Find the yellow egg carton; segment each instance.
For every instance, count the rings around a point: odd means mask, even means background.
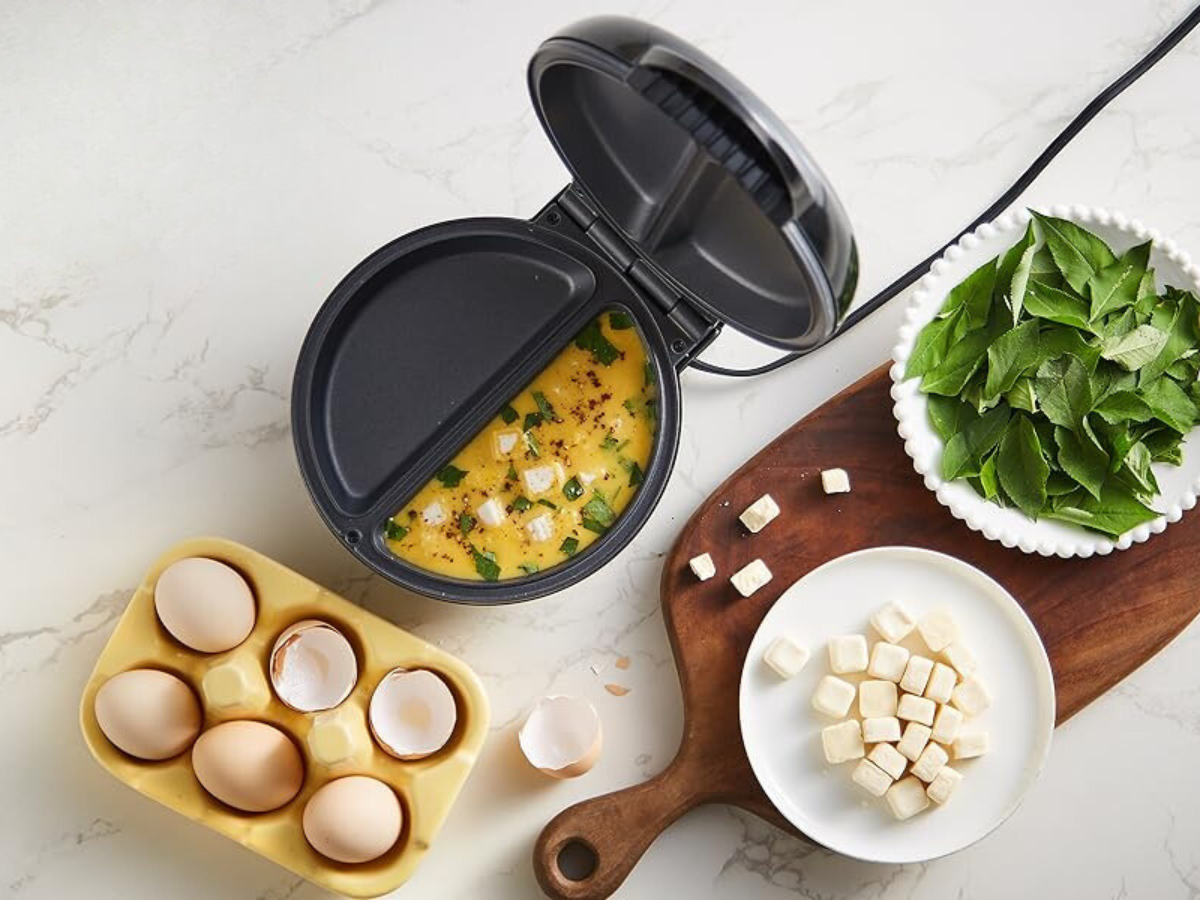
[[[116,777],[142,793],[325,888],[352,897],[375,897],[396,889],[410,877],[430,847],[479,754],[488,731],[488,701],[478,677],[463,662],[247,547],[220,538],[196,538],[176,545],[156,561],[137,590],[98,661],[83,693],[80,715],[84,737],[96,760]],[[305,759],[305,779],[300,793],[283,808],[264,813],[244,813],[225,805],[206,792],[193,773],[190,749],[168,761],[148,762],[127,755],[107,741],[93,712],[96,693],[108,678],[133,668],[155,668],[175,674],[193,688],[203,707],[203,729],[233,719],[253,719],[273,724],[291,737]],[[159,622],[154,608],[154,587],[161,572],[176,560],[196,556],[214,558],[240,571],[255,593],[258,619],[244,643],[225,653],[208,654],[192,651],[172,638]],[[330,780],[352,774],[369,775],[393,787],[404,809],[404,827],[394,847],[376,860],[356,865],[337,863],[312,850],[302,831],[302,812],[310,796]],[[268,659],[277,636],[286,627],[302,619],[320,619],[339,627],[356,651],[360,676],[351,695],[335,709],[316,714],[292,711],[275,696],[268,679]],[[404,762],[388,755],[372,740],[366,716],[371,694],[383,675],[397,667],[430,669],[442,677],[456,696],[459,720],[448,744],[433,756]]]

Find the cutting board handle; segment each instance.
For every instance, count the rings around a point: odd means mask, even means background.
[[[557,900],[604,900],[616,891],[657,836],[679,817],[704,801],[695,791],[695,779],[686,775],[684,763],[677,757],[663,772],[646,782],[578,803],[564,810],[548,823],[539,836],[533,851],[533,865],[536,878],[546,895]],[[565,865],[572,856],[578,869],[593,863],[592,871],[582,877],[571,877],[560,868],[560,859]]]

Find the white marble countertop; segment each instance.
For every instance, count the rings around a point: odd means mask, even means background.
[[[536,833],[570,802],[643,779],[668,763],[681,736],[681,701],[656,595],[662,556],[695,505],[742,461],[788,425],[885,358],[903,300],[809,360],[747,385],[687,374],[684,437],[676,471],[660,507],[636,541],[599,575],[551,599],[494,612],[423,601],[370,576],[334,543],[311,506],[293,460],[287,401],[294,358],[308,322],[335,282],[366,253],[410,228],[476,213],[529,216],[567,180],[526,98],[524,64],[540,39],[592,10],[573,0],[527,3],[277,0],[262,3],[51,0],[10,0],[0,8],[0,812],[0,894],[21,898],[318,898],[322,891],[122,787],[89,759],[75,722],[79,691],[142,571],[161,550],[182,537],[215,532],[250,544],[462,656],[483,675],[494,706],[494,734],[440,838],[403,897],[535,898],[529,856]],[[1005,187],[1069,117],[1187,11],[1183,0],[1015,0],[1000,7],[955,2],[694,4],[616,0],[609,7],[651,19],[698,43],[755,88],[797,131],[835,183],[856,226],[862,260],[861,299],[953,234]],[[656,843],[619,893],[629,898],[1155,897],[1200,897],[1200,626],[1194,625],[1150,663],[1059,731],[1049,767],[1020,811],[976,848],[926,866],[876,868],[817,851],[741,813],[714,806],[685,817]],[[1142,219],[1200,254],[1200,35],[1196,35],[1104,113],[1027,193],[1027,202],[1100,204]],[[515,724],[545,691],[583,692],[599,706],[609,739],[599,768],[573,783],[543,783],[525,774],[513,751]],[[611,697],[589,667],[625,656],[628,696]],[[726,336],[710,355],[729,362],[766,358],[763,350]]]

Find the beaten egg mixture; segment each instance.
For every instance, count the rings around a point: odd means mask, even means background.
[[[614,309],[590,322],[543,372],[516,397],[386,524],[387,545],[398,557],[423,569],[461,579],[494,581],[527,576],[568,560],[609,530],[640,488],[651,454],[657,424],[655,372],[630,315]]]

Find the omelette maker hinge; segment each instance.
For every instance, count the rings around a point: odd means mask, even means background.
[[[594,203],[575,185],[571,184],[560,193],[548,208],[557,207],[578,227],[594,246],[650,300],[682,334],[668,344],[677,368],[684,367],[715,338],[720,329],[720,322],[703,315],[685,299],[681,291],[669,282],[620,235],[599,213]],[[536,220],[543,221],[544,212]]]

